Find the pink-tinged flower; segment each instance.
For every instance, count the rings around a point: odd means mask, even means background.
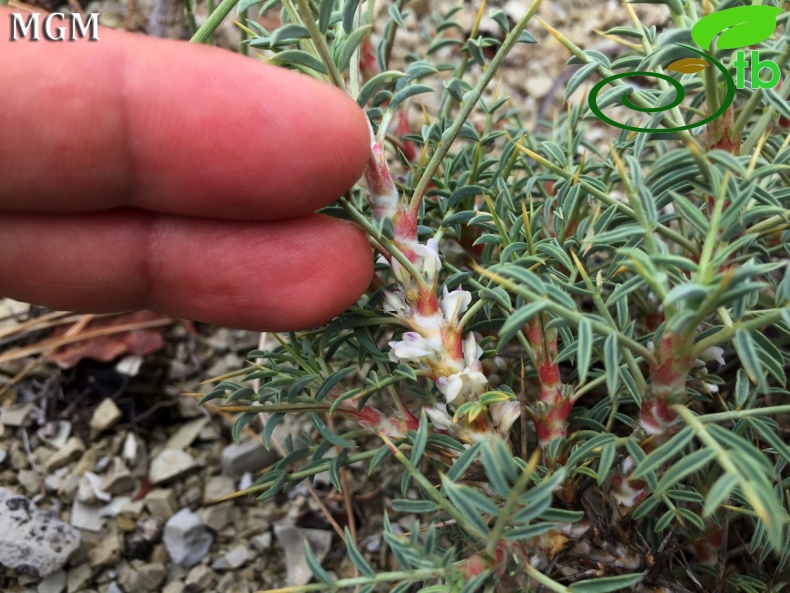
[[[403,341],[393,341],[389,342],[391,349],[389,356],[390,360],[397,363],[404,360],[416,362],[425,357],[434,354],[434,350],[430,343],[416,332],[407,332],[403,334]]]
[[[521,404],[517,401],[505,401],[503,402],[497,402],[489,405],[489,411],[494,422],[496,431],[502,436],[506,438],[514,422],[520,417],[521,411]]]
[[[478,358],[482,355],[482,349],[477,345],[474,334],[470,331],[463,345],[465,367],[459,372],[437,379],[436,384],[439,390],[445,397],[445,402],[450,403],[460,395],[464,396],[481,394],[485,389],[488,382],[482,371],[482,366]]]
[[[444,318],[453,326],[457,325],[460,315],[466,311],[471,303],[471,293],[460,289],[449,292],[444,286],[444,295],[441,302],[441,307],[444,314]]]

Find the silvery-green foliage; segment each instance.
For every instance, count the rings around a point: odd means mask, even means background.
[[[244,20],[249,51],[260,50],[267,61],[343,87],[368,112],[379,168],[324,212],[359,223],[388,262],[376,265],[382,287],[364,294],[356,305],[320,329],[278,336],[278,348],[250,352],[247,367],[217,383],[203,399],[238,415],[234,435],[264,411],[263,441],[269,446],[274,429],[287,413],[308,417],[310,430],[283,443],[287,454],[245,491],[268,499],[324,471],[341,491],[343,467],[365,465],[371,481],[396,471],[388,513],[416,514],[420,521],[404,535],[386,517],[382,538],[399,569],[384,571],[363,552],[347,531],[343,538],[357,577],[336,580],[308,553],[315,580],[303,591],[617,591],[781,591],[790,583],[788,400],[786,385],[790,336],[790,174],[786,99],[790,88],[739,92],[730,113],[705,127],[673,134],[635,133],[608,127],[609,145],[592,139],[599,123],[577,91],[619,71],[661,67],[664,48],[691,37],[689,29],[711,2],[651,0],[666,7],[667,27],[660,34],[635,22],[608,32],[640,48],[612,57],[582,48],[553,30],[579,66],[567,81],[566,105],[552,121],[531,122],[491,82],[514,46],[527,43],[531,56],[541,54],[540,27],[530,12],[517,24],[494,6],[489,13],[501,30],[471,33],[456,22],[460,10],[476,14],[480,3],[460,4],[444,15],[436,11],[422,48],[397,65],[390,58],[399,33],[413,22],[405,1],[311,0],[241,0],[238,16],[278,11],[282,26],[269,32],[251,18]],[[433,343],[411,308],[408,291],[411,282],[459,308],[438,318],[469,348],[451,357],[447,335]],[[647,118],[654,128],[697,119],[723,87],[720,80],[678,77],[691,97],[688,106]],[[395,215],[376,200],[370,179],[390,179],[390,197],[415,208],[417,236],[405,243]],[[786,72],[790,50],[784,17],[762,47]],[[434,105],[420,126],[396,136],[394,124],[410,105]],[[658,85],[636,97],[647,105],[665,105],[666,90]],[[618,102],[623,90],[615,86],[597,97],[601,109]]]

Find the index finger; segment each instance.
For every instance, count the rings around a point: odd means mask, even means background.
[[[175,214],[236,219],[273,219],[303,215],[333,201],[360,177],[368,153],[368,133],[364,114],[346,94],[316,80],[219,49],[101,29],[98,41],[52,42],[10,39],[10,11],[0,7],[0,52],[3,56],[0,83],[0,210],[69,212],[130,206]]]

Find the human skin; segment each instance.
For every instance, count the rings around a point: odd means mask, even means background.
[[[272,67],[221,49],[101,29],[98,42],[10,41],[10,9],[0,9],[0,295],[65,310],[102,313],[147,308],[178,317],[253,330],[282,331],[318,326],[346,308],[365,290],[372,276],[372,254],[364,233],[350,224],[314,213],[352,187],[363,171],[370,145],[364,113],[342,92],[303,75]]]

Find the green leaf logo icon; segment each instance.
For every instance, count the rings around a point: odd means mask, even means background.
[[[741,6],[720,11],[709,15],[700,20],[692,29],[691,33],[694,41],[701,47],[710,51],[715,38],[719,35],[717,49],[736,49],[759,43],[769,38],[774,32],[776,28],[776,17],[783,9],[770,6]]]

